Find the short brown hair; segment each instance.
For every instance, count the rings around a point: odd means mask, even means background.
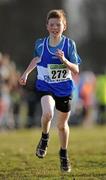
[[[64,11],[61,9],[53,9],[55,10],[51,10],[48,12],[46,21],[48,24],[48,20],[52,18],[58,18],[63,20],[65,27],[67,24],[66,15]]]

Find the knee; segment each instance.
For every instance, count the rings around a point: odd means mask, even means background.
[[[68,124],[67,123],[61,124],[63,123],[59,123],[58,122],[57,127],[59,131],[64,131],[68,128]]]
[[[42,115],[43,119],[46,119],[44,120],[48,121],[52,120],[53,116],[53,113],[49,111],[48,112],[44,112]]]

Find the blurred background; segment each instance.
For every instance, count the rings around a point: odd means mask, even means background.
[[[18,83],[18,79],[25,69],[31,60],[33,56],[34,47],[34,43],[37,38],[41,38],[47,35],[46,26],[45,27],[46,20],[46,16],[49,10],[54,9],[64,9],[67,15],[68,25],[67,31],[65,33],[68,37],[74,39],[76,43],[78,52],[82,60],[82,63],[80,67],[80,75],[75,79],[76,87],[73,95],[72,106],[72,111],[69,122],[69,125],[80,125],[86,127],[90,127],[96,124],[102,125],[106,124],[106,12],[106,0],[57,0],[41,0],[37,1],[33,0],[30,0],[30,2],[23,0],[0,0],[0,130],[9,129],[40,127],[40,120],[41,112],[40,101],[36,94],[36,92],[34,89],[34,80],[36,77],[36,69],[31,73],[28,79],[27,85],[25,87],[21,87]],[[55,126],[55,120],[52,125]]]

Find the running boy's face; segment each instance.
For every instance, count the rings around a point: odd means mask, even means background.
[[[65,32],[66,27],[64,23],[61,19],[57,18],[50,18],[48,21],[47,25],[47,29],[50,35],[51,36],[55,38],[57,38],[61,36],[63,32],[64,30]]]

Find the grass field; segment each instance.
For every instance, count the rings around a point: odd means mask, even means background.
[[[79,127],[72,127],[70,130],[69,153],[70,158],[72,166],[72,172],[68,174],[62,174],[60,171],[59,166],[58,149],[59,151],[58,135],[57,130],[51,129],[50,134],[50,139],[47,156],[43,159],[39,159],[34,155],[34,151],[37,144],[40,138],[41,130],[37,129],[23,130],[3,132],[0,133],[0,180],[57,180],[106,180],[106,126],[104,127],[97,127],[86,129]]]

